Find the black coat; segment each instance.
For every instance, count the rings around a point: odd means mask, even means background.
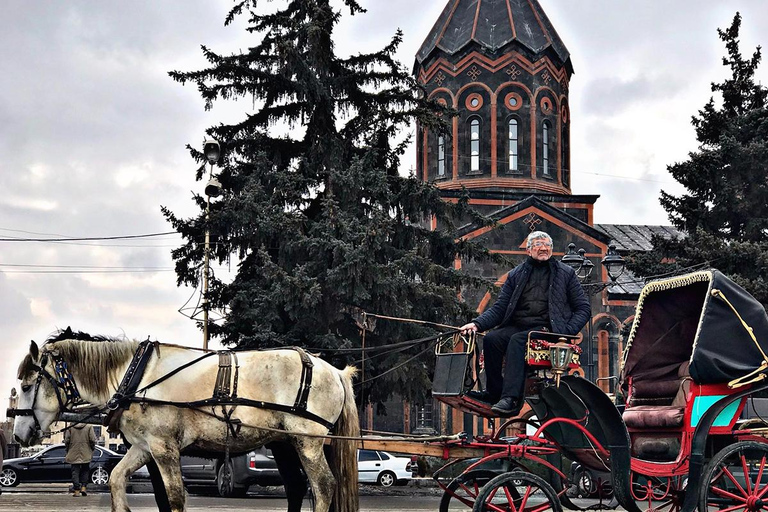
[[[579,333],[589,319],[591,312],[590,304],[578,279],[573,269],[559,261],[550,258],[549,262],[551,273],[549,295],[549,311],[550,321],[553,332],[570,335],[575,335]],[[473,321],[481,332],[493,328],[511,325],[510,321],[532,270],[530,258],[510,271],[497,299],[491,307]]]

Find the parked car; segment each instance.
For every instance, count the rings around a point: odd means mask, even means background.
[[[58,444],[49,447],[32,456],[4,460],[0,474],[0,485],[4,487],[12,487],[24,482],[71,482],[71,465],[65,461],[66,449],[63,444]],[[111,471],[124,456],[100,446],[96,446],[90,466],[89,482],[98,485],[104,485],[108,483]]]
[[[376,483],[385,487],[389,487],[393,485],[405,485],[412,478],[411,468],[411,457],[398,457],[383,451],[365,450],[358,450],[358,480],[362,483]]]
[[[250,486],[255,484],[263,486],[283,484],[271,451],[264,446],[248,453],[231,457],[230,463],[231,477],[228,486],[224,481],[224,463],[223,456],[218,458],[210,458],[186,455],[181,456],[182,478],[185,486],[192,487],[216,488],[221,497],[244,497]],[[132,480],[139,480],[148,479],[149,475],[145,466],[133,473]]]
[[[576,462],[571,463],[571,480],[575,486],[576,497],[589,498],[599,497],[605,499],[609,499],[613,496],[613,492],[610,472],[595,471]]]

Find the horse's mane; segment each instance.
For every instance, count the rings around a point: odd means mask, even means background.
[[[108,387],[111,383],[116,389],[122,378],[122,373],[118,374],[118,370],[130,360],[138,347],[139,342],[106,336],[94,336],[79,331],[74,332],[69,329],[57,331],[48,338],[42,347],[42,351],[56,351],[67,362],[70,372],[76,376],[78,384],[83,391],[93,393],[108,400],[110,394]]]

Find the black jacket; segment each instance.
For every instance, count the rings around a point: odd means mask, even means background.
[[[550,258],[549,262],[551,273],[549,295],[549,311],[550,321],[553,332],[570,335],[577,335],[589,319],[591,312],[590,304],[573,269],[559,261]],[[531,261],[527,260],[510,271],[497,299],[491,307],[473,321],[481,332],[492,328],[511,325],[510,320],[526,284],[532,268]]]

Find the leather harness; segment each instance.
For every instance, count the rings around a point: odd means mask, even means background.
[[[215,416],[228,424],[228,434],[236,437],[240,429],[240,421],[231,417],[236,407],[240,405],[278,411],[293,414],[317,422],[330,430],[334,424],[307,410],[308,397],[312,386],[313,364],[308,354],[301,347],[284,347],[297,352],[302,362],[302,368],[298,392],[293,405],[280,404],[238,397],[237,390],[239,371],[237,352],[228,350],[215,352],[209,352],[173,370],[140,389],[137,388],[142,379],[148,363],[155,351],[159,352],[161,344],[147,340],[140,344],[116,392],[107,404],[109,412],[104,422],[110,432],[118,431],[119,420],[122,414],[132,403],[160,405],[170,405],[187,408],[211,407],[222,406],[223,417]],[[139,394],[167,379],[184,369],[214,354],[218,355],[219,360],[217,376],[211,398],[189,402],[173,402],[137,396]],[[225,406],[233,406],[228,412]]]

